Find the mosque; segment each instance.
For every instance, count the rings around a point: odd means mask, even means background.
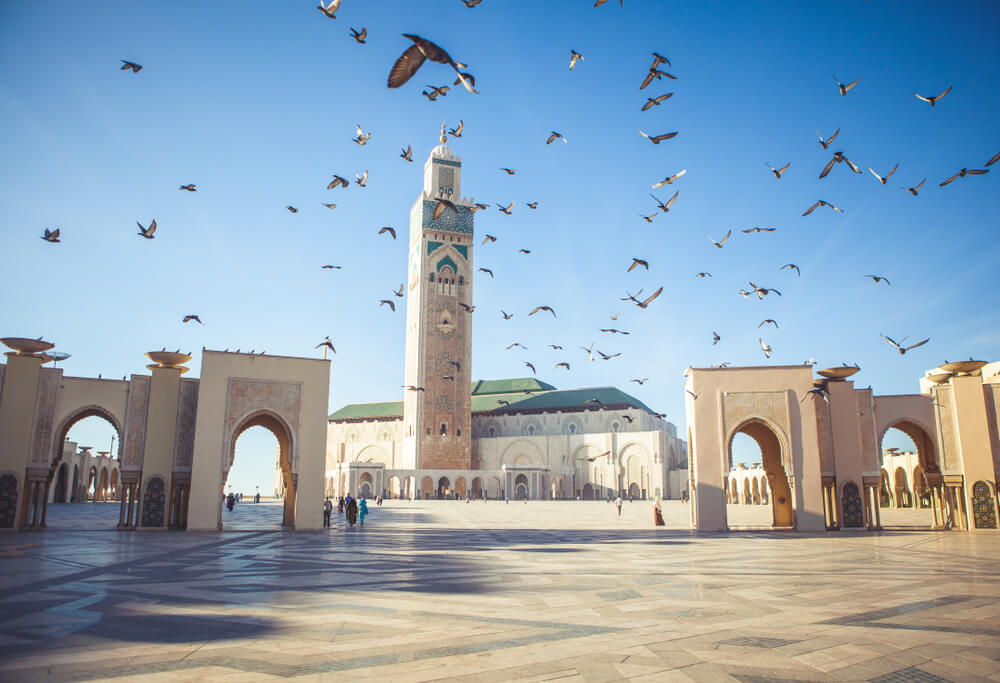
[[[422,498],[596,499],[617,495],[639,499],[658,497],[679,498],[687,485],[687,450],[675,427],[636,398],[612,386],[564,390],[534,378],[471,380],[471,348],[474,257],[474,201],[461,195],[462,162],[445,143],[444,134],[425,164],[423,191],[411,209],[407,297],[404,399],[400,401],[347,405],[328,416],[326,494]]]
[[[639,400],[612,386],[563,390],[535,378],[472,380],[471,346],[474,202],[461,196],[461,160],[441,141],[425,163],[423,191],[410,212],[404,392],[403,401],[347,405],[329,415],[330,360],[202,349],[200,378],[183,377],[190,354],[148,351],[148,371],[115,380],[65,376],[62,368],[44,366],[57,358],[52,341],[20,337],[0,338],[10,350],[0,368],[0,531],[45,529],[49,502],[110,498],[119,502],[118,529],[223,530],[222,499],[240,435],[255,425],[272,431],[278,443],[277,467],[283,499],[283,527],[298,530],[321,530],[323,496],[345,494],[409,498],[601,499],[607,496],[689,498],[690,528],[705,531],[728,530],[727,506],[733,503],[768,505],[772,527],[805,531],[881,529],[880,507],[891,505],[924,509],[930,529],[997,530],[1000,471],[1000,362],[968,361],[946,363],[926,371],[915,394],[883,395],[853,386],[858,367],[815,369],[811,365],[689,368],[685,374],[686,429],[684,435]],[[79,453],[67,437],[74,424],[93,415],[107,420],[117,433],[113,452]],[[749,435],[761,449],[761,463],[734,469],[732,443],[737,434]],[[894,427],[913,440],[914,452],[881,453],[883,436]]]

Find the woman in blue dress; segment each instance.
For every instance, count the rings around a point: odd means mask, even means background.
[[[364,520],[368,513],[368,508],[366,498],[362,497],[359,502],[359,521],[362,526],[364,524]]]

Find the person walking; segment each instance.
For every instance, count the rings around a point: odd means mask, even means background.
[[[358,503],[348,492],[345,497],[345,505],[346,517],[349,525],[353,527],[357,520],[358,512]]]
[[[338,500],[337,511],[338,509],[338,515],[343,515],[344,511],[345,501],[342,495]]]
[[[654,501],[653,505],[654,521],[654,526],[665,526],[665,524],[662,513],[662,509],[661,500],[659,496],[657,496]]]
[[[616,505],[619,518],[621,515],[621,513],[623,502],[622,498],[620,496],[616,496],[614,500],[614,504]]]
[[[333,508],[332,503],[329,497],[326,497],[324,503],[324,509],[323,524],[324,528],[330,527],[331,521],[332,510]]]
[[[363,496],[359,503],[359,521],[363,527],[365,518],[368,514],[368,510],[367,501]]]

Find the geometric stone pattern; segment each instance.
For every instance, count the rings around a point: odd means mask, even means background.
[[[181,380],[178,410],[174,464],[174,470],[190,471],[193,459],[194,436],[197,408],[199,382],[194,380]]]
[[[762,418],[778,428],[777,437],[781,446],[782,463],[787,473],[792,474],[788,440],[791,434],[788,398],[788,390],[774,391],[726,392],[723,395],[723,429],[727,445],[732,437],[731,431],[737,427],[745,420],[751,418]]]
[[[625,504],[621,515],[603,502],[456,503],[391,501],[372,510],[363,527],[348,528],[335,514],[332,529],[318,533],[266,531],[183,534],[125,534],[113,531],[56,531],[59,516],[92,504],[50,505],[50,529],[31,537],[0,535],[0,615],[0,680],[187,679],[297,678],[407,680],[738,680],[742,681],[869,680],[901,681],[982,680],[1000,678],[1000,547],[982,535],[913,530],[845,536],[836,532],[796,536],[770,531],[699,534],[678,527],[687,520],[687,508],[674,500],[663,503],[667,527],[653,528],[648,504]],[[252,514],[255,506],[244,501],[233,514]]]
[[[954,421],[954,413],[952,409],[952,394],[951,387],[939,387],[935,389],[934,395],[937,411],[937,420],[940,432],[940,441],[943,453],[943,471],[951,473],[958,472],[960,468],[959,463],[959,449]]]
[[[47,467],[49,462],[50,448],[53,437],[53,425],[62,379],[62,371],[42,368],[39,378],[31,459],[31,464],[43,464]]]
[[[151,376],[132,375],[129,388],[125,422],[124,451],[122,470],[141,470],[144,447],[147,405]]]
[[[975,528],[982,528],[997,529],[997,521],[993,495],[989,484],[983,481],[978,481],[973,485],[972,496],[972,502],[974,517],[974,524]]]
[[[864,522],[862,502],[857,485],[852,482],[848,482],[843,486],[842,493],[843,491],[842,500],[843,526],[849,528],[859,528],[864,526]]]

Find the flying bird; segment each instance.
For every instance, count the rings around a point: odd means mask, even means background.
[[[893,174],[898,168],[898,163],[896,163],[892,170],[889,171],[884,177],[875,172],[869,165],[868,170],[878,179],[881,184],[886,185],[887,181]]]
[[[717,343],[721,340],[720,334],[719,336],[717,332],[713,331],[712,335],[713,339],[713,346],[718,344]]]
[[[361,187],[365,187],[367,182],[368,176],[369,174],[367,169],[360,175],[356,174],[356,184]]]
[[[453,137],[458,138],[462,137],[462,135],[464,128],[464,120],[460,120],[459,126],[448,130],[448,134]]]
[[[786,163],[784,166],[779,169],[772,167],[769,163],[765,162],[765,165],[769,168],[772,173],[777,179],[781,178],[783,173],[789,168],[790,162]]]
[[[332,0],[326,5],[324,5],[323,0],[319,0],[320,3],[317,9],[321,11],[329,18],[336,19],[335,13],[339,8],[342,0]]]
[[[425,388],[421,386],[407,385],[402,385],[410,391],[418,392],[419,391],[425,391]]]
[[[463,0],[465,6],[469,8],[473,8],[474,7],[482,2],[482,0]]]
[[[665,203],[661,201],[652,194],[649,195],[657,202],[658,207],[662,212],[667,213],[679,195],[679,191],[676,191],[674,195]]]
[[[352,27],[350,29],[350,36],[354,39],[360,44],[365,44],[367,35],[367,31],[366,27],[362,27],[361,31],[359,32]]]
[[[527,315],[531,316],[540,311],[547,311],[551,313],[553,317],[557,317],[555,312],[551,307],[546,305],[537,306]]]
[[[632,424],[634,420],[633,416],[627,415],[622,415],[621,417],[627,421],[627,423]]]
[[[762,338],[759,338],[759,342],[762,350],[766,358],[770,358],[772,350],[771,346],[764,342]]]
[[[962,168],[960,171],[938,185],[941,187],[945,186],[958,178],[963,178],[967,175],[982,175],[988,173],[989,171],[985,169],[972,169]]]
[[[505,350],[509,350],[516,347],[521,348],[527,351],[527,347],[517,342],[515,342],[505,347]]]
[[[450,89],[448,85],[440,86],[427,85],[426,87],[431,89],[431,93],[424,93],[426,96],[433,101],[438,97],[444,97]]]
[[[929,97],[922,96],[915,92],[913,93],[915,97],[923,101],[927,102],[933,107],[939,99],[943,98],[946,95],[952,90],[952,86],[949,86],[947,89],[937,95]]]
[[[840,82],[834,74],[833,79],[837,84],[839,91],[842,96],[846,96],[847,92],[855,86],[860,80],[859,78],[848,84],[844,84]]]
[[[797,275],[801,276],[800,268],[796,265],[791,263],[789,263],[782,266],[779,270],[787,268],[791,270],[795,270]]]
[[[380,307],[383,305],[387,305],[390,307],[391,311],[395,312],[395,304],[393,301],[386,299],[382,299],[384,300],[380,300]]]
[[[510,406],[509,402],[501,399],[497,399],[497,404],[501,406]]]
[[[551,131],[546,141],[546,145],[550,144],[557,139],[561,139],[564,143],[568,143],[567,139],[561,134],[555,131]]]
[[[563,347],[559,345],[549,344],[548,346],[553,349],[556,350],[563,350]]]
[[[651,223],[653,220],[658,214],[654,212],[654,214],[647,216],[640,214],[639,213],[640,217],[648,223]]]
[[[759,286],[752,282],[748,282],[749,285],[754,291],[762,301],[765,296],[773,292],[781,296],[782,294],[778,290],[771,288],[767,288]]]
[[[474,213],[479,210],[484,210],[488,209],[488,205],[483,203],[477,203],[470,209],[470,213]]]
[[[989,166],[1000,160],[1000,152],[997,153],[997,154],[993,156],[990,160],[986,162],[985,166]]]
[[[743,233],[753,233],[768,232],[772,232],[776,230],[776,228],[758,227],[753,227],[751,228],[742,230]]]
[[[437,204],[435,207],[433,214],[433,220],[438,220],[446,208],[450,209],[456,213],[458,212],[457,206],[449,200],[442,198],[436,198]]]
[[[136,63],[126,60],[122,59],[123,64],[120,69],[123,71],[131,69],[134,73],[138,73],[143,67]]]
[[[626,331],[619,330],[615,328],[600,328],[599,331],[608,333],[617,334],[629,335],[630,333]]]
[[[828,403],[829,403],[828,393],[828,389],[824,386],[814,387],[814,388],[807,391],[799,401],[801,403],[812,394],[813,397],[818,396]]]
[[[637,267],[640,266],[644,267],[648,272],[648,268],[649,270],[648,262],[642,259],[633,258],[630,266],[628,267],[627,272],[630,272]]]
[[[577,457],[576,460],[585,460],[589,462],[593,462],[598,459],[605,457],[611,454],[610,450],[595,456],[585,457]],[[598,4],[594,6],[596,7],[600,4],[604,4],[607,0],[598,0]],[[590,399],[600,405],[600,401],[595,398],[596,399]],[[589,403],[589,401],[585,403]]]
[[[461,369],[462,365],[460,361],[456,360],[449,360],[449,364],[456,368],[456,371],[461,371]]]
[[[476,307],[474,305],[470,305],[466,304],[463,302],[459,302],[459,306],[466,312],[473,313]]]
[[[365,146],[372,136],[372,132],[364,133],[360,124],[356,124],[356,137],[352,140],[360,146]]]
[[[892,339],[883,334],[879,334],[883,339],[897,350],[902,355],[910,350],[926,344],[929,340],[929,338],[915,344],[905,347],[901,345],[904,340],[905,342],[905,337],[898,343]]]
[[[515,169],[507,168],[502,168],[498,169],[501,170],[505,172],[509,175],[513,175],[517,172],[516,171]]]
[[[334,203],[322,203],[322,205],[331,210],[335,209],[338,205]]]
[[[515,314],[509,314],[505,312],[505,311],[501,309],[501,312],[504,319],[507,320],[511,319],[514,315]]]
[[[144,228],[141,224],[137,222],[140,232],[137,234],[140,236],[147,239],[154,239],[154,234],[157,227],[155,218],[150,224],[148,228]]]
[[[693,279],[695,279],[707,277],[712,277],[711,273],[705,272],[700,272],[695,275]]]
[[[630,382],[634,382],[642,386],[645,382],[649,381],[649,378],[634,378],[629,380]]]
[[[484,245],[488,243],[489,242],[495,242],[497,238],[496,237],[489,234],[486,234],[483,240],[482,244]]]
[[[186,323],[193,320],[198,323],[203,325],[203,323],[198,315],[188,314],[183,317],[182,323]]]
[[[589,361],[594,362],[595,360],[593,356],[593,350],[595,343],[593,341],[590,347],[579,347],[587,353]]]
[[[285,207],[289,212],[294,214],[299,212],[299,209],[293,206],[289,205]]]
[[[329,336],[326,336],[324,340],[315,346],[316,349],[324,347],[333,353],[336,353],[336,350]]]
[[[400,157],[409,162],[413,162],[412,155],[412,148],[410,144],[406,148],[401,150]]]
[[[490,279],[494,279],[494,275],[492,270],[486,268],[480,267],[477,271],[483,272],[487,274],[492,278]]]
[[[926,180],[926,178],[914,187],[910,188],[902,187],[901,189],[907,190],[909,192],[914,196],[918,196],[919,189],[923,185]]]
[[[654,68],[650,69],[639,88],[641,90],[648,86],[654,79],[659,80],[665,77],[676,80],[676,77],[669,73]]]
[[[773,324],[776,329],[780,329],[776,321],[772,319],[765,319],[758,324],[758,328],[762,327],[765,324],[769,323]]]
[[[719,241],[715,241],[709,236],[710,241],[718,248],[723,248],[723,246],[730,237],[732,232],[730,229],[725,236]]]
[[[686,173],[686,169],[684,169],[679,172],[660,181],[652,186],[653,189],[656,189],[666,184],[671,184]]]
[[[324,265],[320,268],[325,269],[341,269],[342,267],[343,266],[335,265]]]
[[[390,72],[387,83],[389,88],[397,88],[405,84],[417,71],[423,64],[426,59],[436,62],[450,65],[456,72],[463,86],[471,93],[477,93],[467,76],[460,71],[465,65],[454,61],[446,51],[434,43],[419,36],[403,33],[403,37],[407,38],[414,43],[397,59]]]
[[[661,286],[658,290],[644,300],[640,302],[636,301],[637,306],[644,309],[648,307],[648,305],[662,293],[663,287]]]
[[[654,69],[660,64],[666,63],[668,67],[672,66],[669,59],[661,55],[656,52],[652,52],[653,61],[650,69]]]
[[[56,229],[51,231],[48,228],[44,229],[44,234],[40,238],[48,242],[53,243],[59,243],[60,229]]]
[[[693,392],[690,390],[685,390],[687,394],[691,396],[694,400],[698,399],[702,392],[697,393]]]
[[[654,98],[648,98],[641,108],[641,111],[646,111],[654,106],[658,106],[664,101],[670,98],[673,94],[675,93],[671,92]]]
[[[584,60],[583,55],[571,49],[571,58],[569,66],[569,70],[573,71],[578,61]]]
[[[845,162],[852,171],[860,175],[861,171],[860,168],[844,156],[842,152],[835,152],[833,157],[827,164],[820,173],[819,178],[824,178],[830,171],[836,163]]]
[[[835,138],[836,138],[840,131],[839,127],[829,138],[825,139],[820,135],[818,129],[816,132],[819,138],[819,142],[825,151]]]
[[[887,278],[880,276],[872,274],[867,274],[863,277],[871,278],[875,284],[879,283],[880,281],[884,281],[887,285],[891,286],[890,282]]]
[[[643,131],[639,129],[639,133],[644,137],[651,141],[654,144],[658,144],[663,141],[675,137],[679,133],[676,131],[672,132],[653,136],[648,135]]]
[[[537,374],[535,368],[532,363],[525,361],[524,364],[529,368],[530,368],[533,374]]]
[[[503,207],[502,205],[498,204],[499,210],[506,215],[511,215],[511,211],[515,204],[513,200],[507,207]]]
[[[823,200],[819,200],[814,204],[801,215],[806,216],[811,214],[814,210],[820,206],[826,206],[838,212],[843,213],[843,210]]]
[[[592,397],[584,402],[584,404],[604,405],[602,401],[595,397]],[[598,456],[596,457],[600,457],[602,456]]]
[[[558,369],[559,367],[563,367],[568,370],[570,370],[570,364],[567,362],[560,362],[555,365],[554,369]]]
[[[533,202],[527,202],[526,204],[531,210],[537,209],[538,205],[537,201]]]
[[[394,295],[401,298],[404,296],[404,284],[400,283],[402,284],[395,290],[393,292]]]
[[[184,190],[186,191],[193,192],[197,191],[196,185],[194,184],[186,184],[188,185],[183,185],[178,188],[180,190]]]
[[[334,189],[339,186],[345,188],[349,187],[349,181],[341,176],[334,174],[332,179],[328,185],[326,189],[330,190]]]
[[[386,226],[379,229],[377,234],[380,235],[385,233],[389,233],[394,241],[396,238],[396,232],[393,227]]]
[[[441,378],[444,380],[454,381],[455,377],[454,375],[444,375]]]

